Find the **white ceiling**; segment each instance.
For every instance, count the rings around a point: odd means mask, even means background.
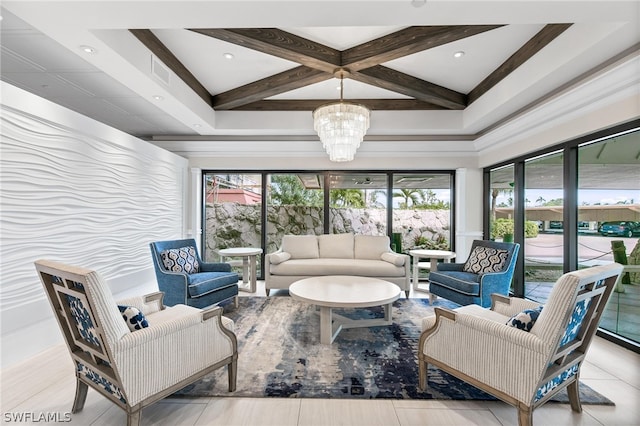
[[[277,140],[317,141],[309,111],[214,111],[172,72],[168,86],[151,73],[152,53],[126,29],[150,29],[213,95],[298,66],[299,64],[185,30],[189,28],[218,28],[259,27],[276,28],[342,50],[410,26],[500,24],[506,26],[388,62],[384,66],[466,94],[548,23],[574,23],[566,31],[463,111],[374,111],[367,139],[383,138],[396,141],[439,140],[447,150],[477,150],[479,146],[469,145],[478,137],[567,88],[577,88],[605,65],[637,61],[640,38],[640,1],[484,1],[428,0],[426,5],[416,9],[409,0],[384,1],[82,1],[2,1],[1,79],[110,125],[163,146],[162,138],[182,142],[175,151],[196,153],[210,141],[254,144],[246,151],[288,149]],[[272,97],[276,99],[338,99],[337,80],[333,79]],[[408,98],[396,93],[351,80],[345,80],[345,98]],[[80,46],[93,46],[98,52],[87,55]],[[454,51],[465,51],[463,58],[453,58]],[[223,53],[233,53],[233,60],[224,59]],[[169,150],[179,145],[165,143]],[[256,149],[255,141],[266,142]],[[322,152],[314,146],[308,152]]]

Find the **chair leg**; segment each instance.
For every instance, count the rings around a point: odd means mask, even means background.
[[[239,306],[239,297],[237,294],[234,298],[234,307],[237,309]]]
[[[429,301],[430,305],[434,305],[432,304],[436,301],[437,297],[437,296],[431,293],[429,295]]]
[[[237,372],[237,359],[235,359],[230,363],[228,365],[228,376],[229,392],[233,392],[236,390]]]
[[[582,411],[580,398],[579,391],[579,383],[577,379],[567,386],[567,391],[569,400],[572,410],[579,413]]]
[[[82,381],[77,377],[75,397],[72,409],[72,413],[80,412],[83,408],[87,397],[88,385]]]
[[[522,405],[517,406],[518,412],[518,426],[533,426],[533,412],[532,408]]]
[[[141,409],[131,413],[128,413],[127,418],[127,426],[139,426],[140,424],[141,413]]]
[[[419,368],[419,388],[421,391],[425,391],[427,387],[427,378],[428,364],[424,361],[420,359],[421,357],[419,356],[419,362],[418,360]]]

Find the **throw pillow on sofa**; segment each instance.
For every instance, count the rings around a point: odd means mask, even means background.
[[[277,252],[279,253],[275,253],[271,254],[270,259],[270,263],[275,265],[283,262],[290,259],[291,258],[291,254],[287,252]]]
[[[381,258],[382,260],[392,264],[396,266],[403,266],[405,263],[405,257],[395,253],[389,252],[381,254]]]
[[[164,267],[169,271],[191,274],[199,272],[199,264],[197,258],[195,247],[190,246],[173,249],[169,249],[161,252],[161,256]]]

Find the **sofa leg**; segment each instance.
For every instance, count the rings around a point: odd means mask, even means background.
[[[411,290],[405,290],[406,298],[409,299],[410,291]]]
[[[434,305],[432,304],[436,301],[437,297],[437,296],[431,293],[429,295],[429,301],[430,305]]]
[[[266,289],[266,296],[269,297],[270,293],[270,289]]]

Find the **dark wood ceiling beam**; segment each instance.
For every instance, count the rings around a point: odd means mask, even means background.
[[[314,100],[263,100],[247,104],[234,109],[234,110],[255,111],[312,111],[324,104],[331,102],[336,102],[337,100],[332,101],[325,99],[316,99]],[[372,110],[440,110],[447,109],[441,106],[413,99],[350,99],[347,101],[361,104]]]
[[[444,107],[448,109],[460,110],[465,108],[466,104],[466,96],[460,93],[395,70],[390,68],[378,65],[351,74],[350,77],[355,80],[409,96],[421,101],[430,103]]]
[[[465,26],[416,26],[407,28],[367,42],[346,50],[342,52],[342,66],[347,68],[351,71],[356,71],[377,65],[412,54],[501,27],[503,25],[469,25]]]
[[[292,69],[219,94],[213,97],[213,107],[217,110],[225,110],[232,109],[276,95],[333,78],[333,75],[320,70],[315,69],[304,66],[300,66]]]
[[[153,34],[151,30],[145,29],[130,29],[129,31],[139,40],[156,56],[193,90],[193,91],[209,105],[212,105],[211,95],[208,91],[197,79],[159,39]]]
[[[324,45],[275,28],[248,28],[244,29],[190,29],[190,31],[206,35],[211,37],[258,51],[320,70],[331,73],[341,65],[341,52]]]
[[[514,71],[551,42],[571,26],[573,24],[548,24],[512,55],[494,71],[473,89],[468,95],[468,104],[472,103],[483,95]]]

